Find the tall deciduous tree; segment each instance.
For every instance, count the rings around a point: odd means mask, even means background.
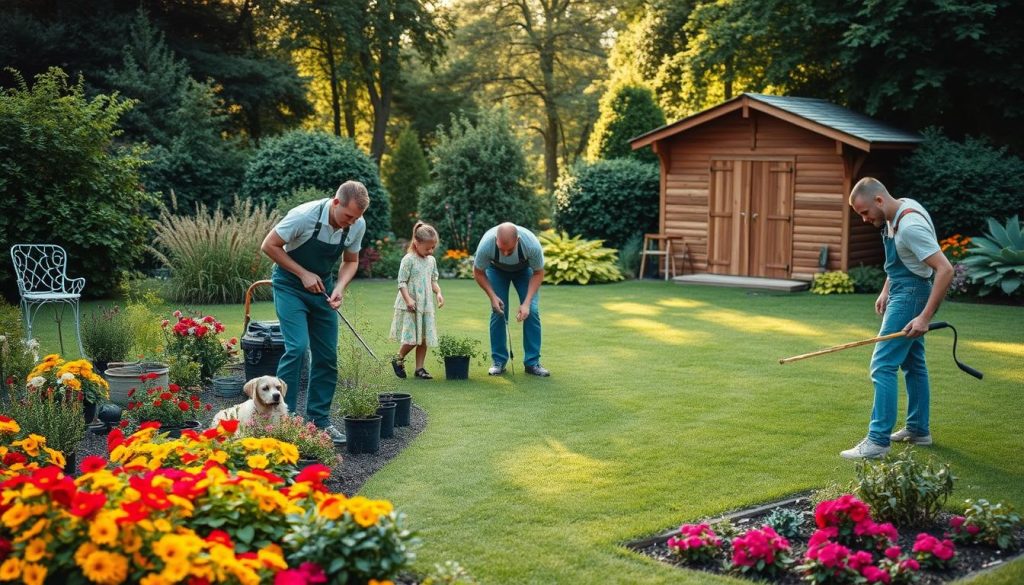
[[[560,151],[581,154],[590,128],[588,123],[576,128],[576,148],[570,146],[567,134],[567,110],[583,111],[592,116],[594,97],[584,94],[587,87],[604,74],[605,54],[604,41],[613,24],[614,12],[609,3],[596,0],[466,0],[462,8],[476,16],[467,26],[462,37],[468,57],[478,59],[479,75],[489,84],[497,100],[511,100],[518,109],[528,112],[529,127],[543,139],[544,185],[551,192],[558,176]]]

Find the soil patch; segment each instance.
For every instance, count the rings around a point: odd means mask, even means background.
[[[766,518],[777,509],[785,509],[806,513],[806,518],[798,536],[789,539],[793,557],[799,565],[807,549],[807,542],[815,528],[812,504],[808,496],[800,496],[701,521],[712,525],[723,520],[728,520],[734,525],[739,533],[762,526]],[[939,585],[1000,566],[1024,554],[1020,550],[1006,551],[985,547],[957,544],[957,553],[952,567],[944,571],[920,570],[920,585]],[[721,564],[692,565],[682,562],[665,544],[668,538],[679,534],[677,528],[662,534],[630,543],[627,547],[657,560],[683,569],[725,574]],[[918,533],[926,532],[940,538],[947,529],[952,514],[941,512],[936,522],[928,526],[908,528],[897,527],[899,532],[899,545],[905,552],[910,553]],[[791,571],[777,579],[761,582],[776,583],[782,585],[796,585],[804,583],[797,572]],[[1024,527],[1016,533],[1018,543],[1024,542]],[[730,554],[729,538],[722,537],[725,550]]]

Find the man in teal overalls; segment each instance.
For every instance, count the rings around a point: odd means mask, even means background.
[[[313,201],[295,207],[266,236],[261,249],[275,264],[272,271],[275,307],[284,339],[285,351],[278,365],[277,374],[291,390],[285,397],[289,412],[296,413],[301,362],[308,348],[312,355],[307,398],[306,419],[327,432],[336,444],[345,443],[346,437],[331,422],[329,415],[337,381],[338,308],[341,303],[345,289],[356,273],[361,242],[366,229],[364,213],[369,204],[368,192],[362,182],[348,181],[341,185],[333,198]],[[342,259],[335,282],[331,270],[338,258]]]
[[[851,192],[849,204],[865,221],[882,230],[887,280],[875,304],[876,313],[884,314],[879,336],[904,331],[907,335],[876,343],[871,362],[871,376],[875,389],[872,416],[867,435],[858,445],[840,453],[846,459],[877,458],[889,453],[891,441],[928,445],[932,443],[929,426],[930,406],[930,388],[923,335],[927,332],[930,321],[943,301],[953,276],[953,268],[941,250],[931,218],[919,203],[910,199],[894,199],[879,180],[867,177],[858,182]],[[892,434],[897,417],[898,369],[903,369],[908,397],[906,427]]]
[[[539,291],[544,275],[544,260],[542,247],[536,236],[528,229],[506,222],[485,232],[480,241],[474,260],[474,279],[488,297],[492,309],[489,326],[492,361],[489,375],[499,375],[504,372],[510,355],[506,337],[508,297],[510,285],[515,287],[521,303],[516,316],[517,321],[523,322],[524,364],[526,373],[543,377],[550,376],[549,371],[540,364],[541,326],[539,307]]]

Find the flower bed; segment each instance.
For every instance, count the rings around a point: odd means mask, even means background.
[[[34,437],[26,444],[15,420],[0,420],[0,451],[37,451],[35,459],[8,458],[0,463],[0,488],[5,496],[0,506],[0,580],[18,580],[35,585],[47,579],[78,583],[84,577],[96,583],[167,583],[180,581],[242,583],[388,582],[410,563],[415,540],[404,526],[404,518],[386,501],[330,493],[323,484],[329,470],[318,465],[296,470],[297,448],[268,439],[232,439],[232,424],[201,433],[186,430],[178,441],[159,435],[157,425],[148,425],[128,438],[115,429],[108,438],[111,460],[90,455],[80,465],[82,473],[76,480],[66,475]]]
[[[933,525],[899,531],[889,524],[873,522],[868,507],[852,496],[847,495],[836,500],[824,502],[813,511],[809,498],[801,497],[732,514],[698,524],[685,524],[678,530],[629,545],[633,549],[655,559],[685,569],[755,578],[763,582],[793,585],[804,583],[918,583],[922,585],[936,585],[956,580],[975,572],[1004,563],[1020,554],[1020,550],[1006,550],[981,544],[979,538],[968,538],[965,517],[943,512]],[[780,513],[805,519],[783,543],[761,529],[767,519]],[[1017,543],[1024,543],[1024,531],[1018,523],[1011,533]],[[760,557],[751,562],[751,544]],[[726,527],[736,532],[735,537],[725,534]],[[785,571],[777,569],[783,564],[789,565]],[[759,570],[757,560],[763,561]]]

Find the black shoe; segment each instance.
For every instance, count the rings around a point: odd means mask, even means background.
[[[428,373],[424,368],[418,368],[414,373],[414,377],[421,379],[433,379],[433,376]]]
[[[540,364],[531,366],[529,365],[525,366],[525,372],[528,374],[537,376],[542,377],[549,377],[550,373],[547,369],[542,366]]]
[[[406,371],[404,367],[404,359],[396,356],[391,361],[394,371],[397,377],[401,379],[406,379],[407,377]]]

